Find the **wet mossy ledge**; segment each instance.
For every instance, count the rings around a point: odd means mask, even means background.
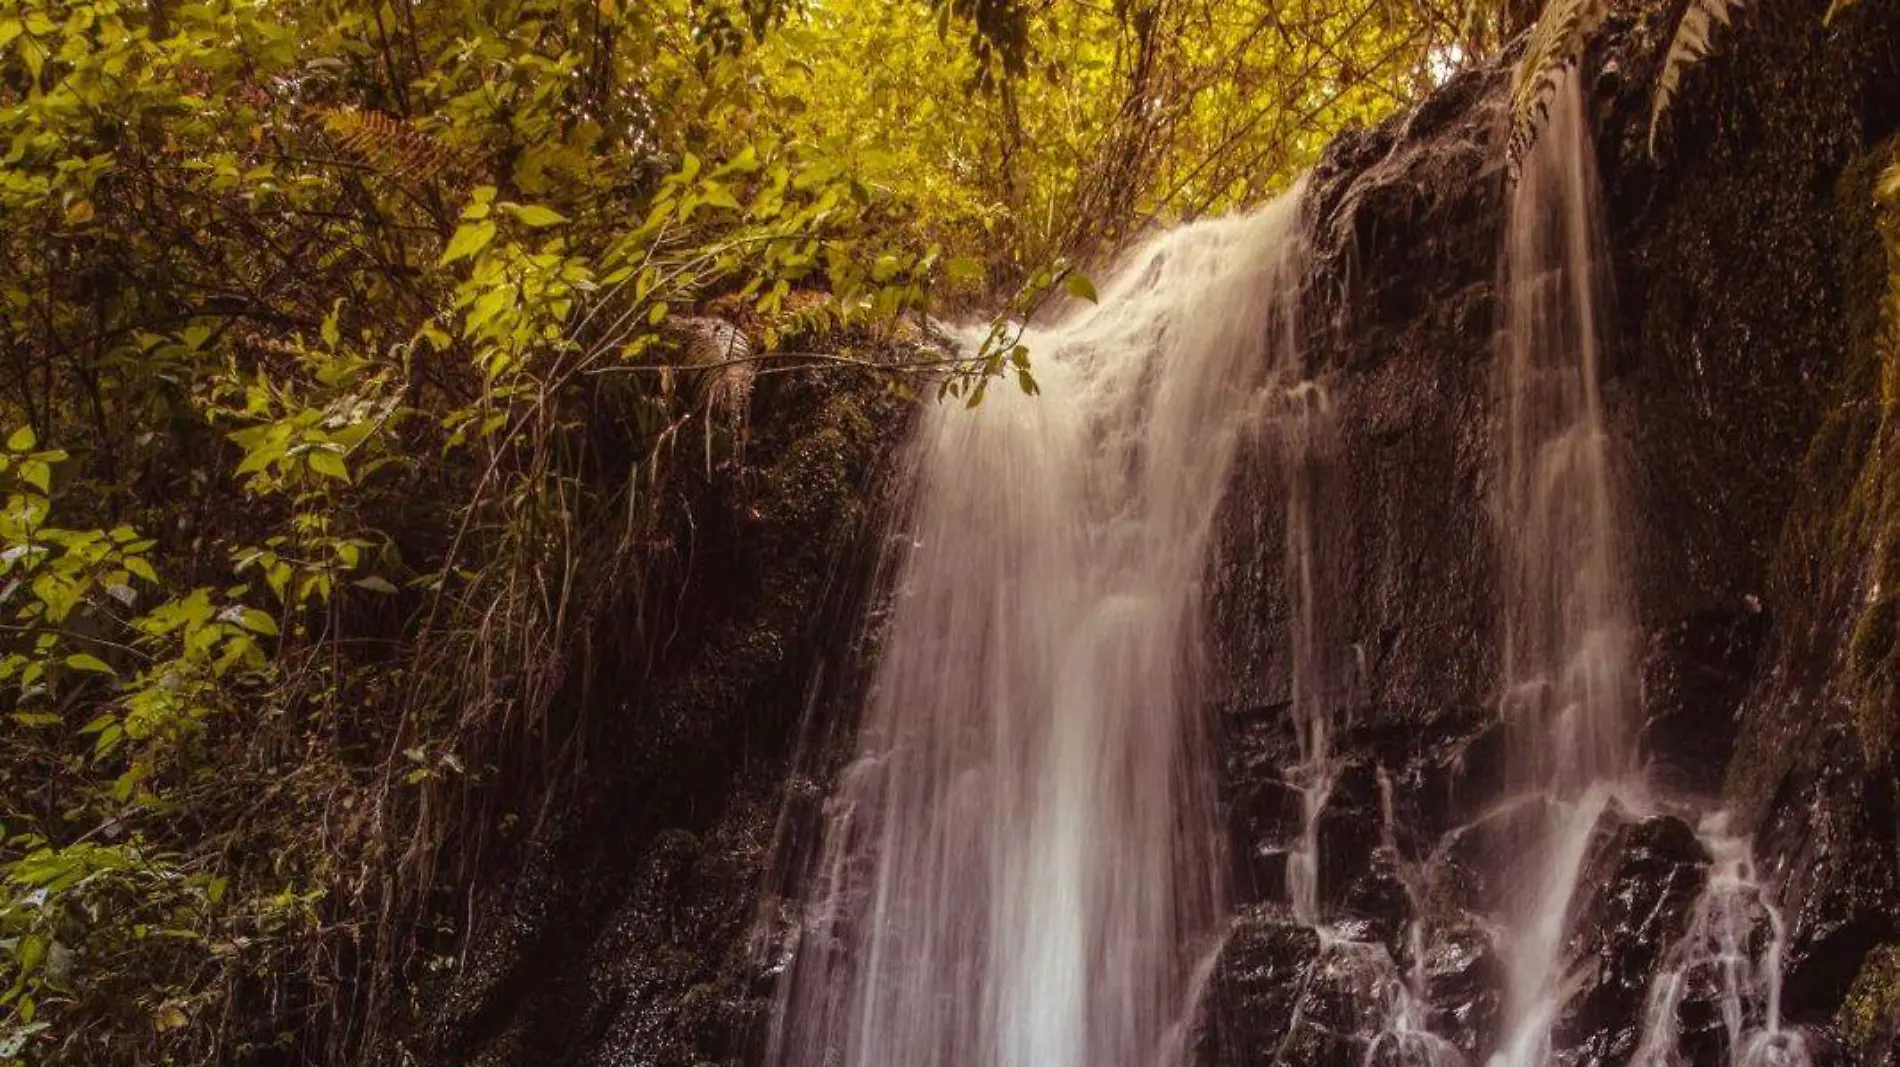
[[[1834,598],[1827,589],[1813,590],[1817,603],[1837,599],[1852,621],[1839,673],[1845,696],[1853,705],[1869,760],[1891,764],[1900,734],[1900,203],[1878,197],[1877,186],[1883,174],[1900,163],[1900,138],[1891,138],[1858,157],[1843,174],[1839,188],[1844,243],[1843,282],[1849,323],[1846,356],[1831,407],[1814,441],[1803,471],[1818,498],[1791,526],[1784,571],[1807,565],[1830,576],[1841,588]]]

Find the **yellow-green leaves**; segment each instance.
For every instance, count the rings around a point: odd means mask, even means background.
[[[463,223],[454,233],[439,262],[444,266],[475,255],[485,248],[496,235],[497,229],[493,221],[484,219],[476,221]]]
[[[473,191],[471,201],[461,214],[462,221],[451,237],[439,261],[439,265],[445,266],[477,255],[489,246],[499,231],[493,215],[496,209],[530,230],[541,229],[566,223],[568,218],[552,208],[537,204],[521,204],[507,201],[495,202],[496,187],[482,186]]]
[[[340,450],[332,447],[316,447],[309,452],[307,459],[310,469],[317,474],[342,481],[347,483],[350,479],[349,473]]]
[[[527,227],[540,228],[559,224],[568,221],[566,217],[550,208],[539,205],[521,205],[504,202],[501,206]]]
[[[1087,276],[1079,272],[1071,272],[1064,280],[1065,291],[1074,298],[1091,303],[1097,303],[1099,299],[1093,283]]]
[[[111,675],[116,673],[110,665],[92,654],[86,653],[75,653],[65,657],[64,662],[67,666],[77,670]]]

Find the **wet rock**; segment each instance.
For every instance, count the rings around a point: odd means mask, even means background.
[[[1661,815],[1632,821],[1612,805],[1600,820],[1570,913],[1569,957],[1576,984],[1553,1029],[1553,1039],[1570,1064],[1609,1067],[1626,1063],[1637,1049],[1643,1033],[1645,1003],[1650,986],[1666,953],[1688,930],[1692,909],[1708,881],[1711,859],[1691,827],[1675,816]]]
[[[1735,738],[1740,707],[1752,683],[1769,621],[1754,596],[1736,609],[1701,611],[1659,631],[1650,641],[1642,672],[1645,715],[1642,750],[1650,761],[1649,773],[1652,784],[1673,791],[1709,796],[1719,791]]]
[[[1285,777],[1285,770],[1298,762],[1297,742],[1290,728],[1286,704],[1240,709],[1224,717],[1230,731],[1224,745],[1227,822],[1236,883],[1250,900],[1287,903],[1287,866],[1290,853],[1298,847],[1302,831],[1302,795]]]
[[[1237,919],[1216,961],[1203,1002],[1194,1059],[1202,1067],[1240,1067],[1271,1062],[1290,1034],[1295,1014],[1322,951],[1320,935],[1312,928],[1296,922],[1285,909],[1264,908]]]
[[[1340,905],[1343,917],[1360,925],[1359,939],[1378,943],[1394,956],[1400,952],[1404,933],[1412,918],[1412,900],[1400,859],[1391,847],[1382,845],[1375,849],[1364,871],[1347,888]]]
[[[1385,987],[1397,978],[1395,966],[1383,945],[1367,942],[1340,940],[1330,943],[1308,972],[1296,1006],[1296,1014],[1279,1057],[1272,1062],[1290,1067],[1354,1067],[1363,1062],[1369,1042],[1376,1033],[1385,1003]]]
[[[1201,1067],[1361,1067],[1380,1022],[1390,985],[1399,979],[1397,969],[1383,944],[1349,938],[1350,930],[1334,931],[1325,939],[1314,929],[1296,922],[1283,907],[1256,908],[1237,920],[1217,959],[1203,1000],[1194,1048],[1194,1062]]]
[[[1354,887],[1370,873],[1384,833],[1382,804],[1376,769],[1367,759],[1354,759],[1339,769],[1318,821],[1319,899],[1323,918],[1343,909],[1352,913],[1345,900]]]
[[[1492,936],[1477,919],[1464,915],[1445,924],[1433,926],[1426,943],[1423,964],[1425,998],[1429,1006],[1429,1029],[1449,1042],[1466,1057],[1474,1061],[1496,1041],[1503,996],[1503,966]]]

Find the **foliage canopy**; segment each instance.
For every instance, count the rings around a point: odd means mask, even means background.
[[[394,1062],[425,990],[452,968],[473,906],[463,881],[481,847],[513,848],[519,818],[559,783],[573,729],[556,705],[575,680],[566,649],[606,588],[643,586],[648,558],[682,508],[677,482],[738,465],[753,376],[843,366],[892,378],[924,373],[973,398],[1001,372],[1034,390],[1028,355],[1008,338],[973,356],[901,355],[907,315],[1029,307],[1072,269],[1147,224],[1248,204],[1285,185],[1341,126],[1372,121],[1498,44],[1502,18],[1485,5],[1308,0],[1266,6],[1229,0],[889,0],[0,0],[0,692],[0,1063]],[[712,311],[744,331],[744,346],[707,346]]]

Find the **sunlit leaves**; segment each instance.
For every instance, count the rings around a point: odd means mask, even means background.
[[[1092,281],[1085,275],[1079,272],[1075,272],[1068,275],[1064,282],[1065,291],[1074,298],[1095,304],[1099,299]]]
[[[444,250],[439,263],[445,266],[475,255],[484,249],[495,236],[497,232],[496,224],[488,219],[465,223],[458,228]]]
[[[1149,221],[1235,207],[1282,185],[1333,129],[1389,110],[1432,42],[1387,5],[1168,3],[1033,6],[1005,0],[833,3],[541,0],[531,5],[20,0],[0,13],[0,324],[21,374],[0,373],[8,441],[0,465],[0,674],[9,737],[41,767],[60,767],[25,844],[0,857],[0,939],[17,953],[0,978],[39,1045],[104,1064],[116,1048],[172,1063],[230,1041],[272,1040],[276,1025],[222,1003],[258,951],[365,960],[415,942],[403,928],[377,947],[293,944],[340,874],[284,811],[318,822],[363,861],[351,894],[389,890],[375,859],[440,846],[444,829],[408,824],[389,796],[435,790],[484,775],[456,735],[534,729],[567,679],[588,546],[617,545],[610,567],[637,586],[641,553],[660,541],[682,438],[713,420],[691,326],[716,315],[744,332],[747,374],[786,371],[842,334],[881,343],[923,314],[998,314],[989,342],[927,381],[966,404],[997,387],[1038,391],[1020,326],[1052,297],[1097,298],[1073,268]],[[31,871],[69,871],[71,896],[30,905],[4,864],[42,850]],[[381,687],[422,647],[433,650],[411,692]],[[70,967],[94,990],[83,1004],[57,993]],[[507,682],[459,666],[506,662]],[[720,403],[770,403],[739,387]],[[253,819],[258,795],[281,806]]]

